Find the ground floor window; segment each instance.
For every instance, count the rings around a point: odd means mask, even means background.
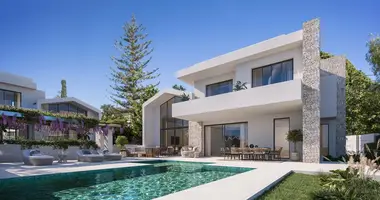
[[[185,128],[180,128],[166,129],[162,129],[160,135],[160,146],[165,147],[171,146],[178,149],[182,148],[183,146],[187,146],[189,137],[188,136],[188,129],[187,127]]]
[[[227,147],[246,147],[248,144],[247,140],[248,128],[248,123],[235,123],[233,124],[229,124],[213,125],[205,126],[205,152],[207,156],[220,156],[221,149]]]

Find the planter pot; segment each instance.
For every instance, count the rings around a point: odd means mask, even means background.
[[[122,157],[127,157],[127,151],[125,150],[120,150],[120,155],[121,153]]]
[[[290,156],[290,160],[293,161],[299,161],[300,157],[298,152],[292,152]]]

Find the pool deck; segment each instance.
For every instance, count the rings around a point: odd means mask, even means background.
[[[229,200],[234,199],[239,200],[252,199],[257,197],[280,181],[289,174],[293,172],[308,173],[316,174],[322,172],[327,172],[333,169],[344,169],[348,166],[344,164],[328,163],[319,164],[311,163],[271,161],[272,162],[258,161],[225,160],[219,157],[193,158],[169,157],[171,158],[150,158],[124,159],[120,161],[113,161],[97,163],[82,163],[74,161],[70,161],[62,164],[55,163],[51,166],[26,166],[21,163],[0,163],[0,179],[10,178],[14,177],[73,172],[105,169],[116,168],[120,168],[147,165],[140,163],[132,163],[137,160],[154,160],[158,159],[169,160],[197,162],[213,162],[209,165],[255,168],[254,170],[198,186],[157,198],[158,200],[185,199],[208,199]]]

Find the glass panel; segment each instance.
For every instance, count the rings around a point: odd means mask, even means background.
[[[16,104],[16,96],[14,92],[6,91],[4,93],[4,104],[6,105],[15,106]]]
[[[161,128],[167,128],[166,120],[167,118],[167,103],[165,103],[161,105],[160,108],[160,116],[161,124]]]
[[[233,85],[232,80],[228,80],[230,81],[226,81],[219,83],[208,85],[206,87],[206,96],[212,96],[225,93],[232,92]]]
[[[262,72],[263,71],[262,68],[258,68],[260,69],[254,69],[253,72],[253,76],[252,87],[254,87],[261,86],[263,81],[262,76],[263,75]]]
[[[182,146],[187,146],[189,143],[189,141],[188,128],[183,128],[182,131]]]
[[[63,104],[59,104],[59,112],[68,112],[68,104],[67,104],[61,103]]]
[[[174,130],[166,130],[167,135],[166,138],[166,142],[167,146],[173,146],[174,148],[175,144],[175,140],[176,142],[175,137]]]
[[[69,112],[77,113],[78,109],[77,111],[77,107],[71,104],[69,104]]]
[[[282,78],[282,65],[283,64],[280,63],[272,65],[272,84],[274,83],[278,83],[283,81]]]
[[[227,81],[229,82],[223,82],[219,84],[219,87],[218,94],[229,93],[227,92],[232,92],[232,81]]]
[[[240,130],[241,127],[240,124],[228,124],[230,125],[225,125],[224,130],[224,138],[226,142],[226,146],[231,147],[241,147],[241,143]]]
[[[87,116],[87,111],[83,109],[79,108],[78,107],[78,112],[79,114],[83,114],[83,115]]]
[[[48,106],[48,110],[51,112],[58,112],[58,105],[56,104],[49,104]]]
[[[0,90],[0,104],[4,105],[5,104],[4,97],[4,91],[2,90]]]
[[[280,147],[282,147],[281,155],[281,158],[289,158],[289,151],[290,153],[289,147],[289,143],[286,139],[286,135],[290,129],[289,124],[289,119],[275,119],[274,122],[274,135],[275,139],[274,143],[275,147],[273,148],[277,149]]]
[[[263,80],[262,84],[263,83],[262,85],[266,85],[271,84],[271,74],[272,76],[271,70],[271,66],[266,66],[268,67],[264,67],[263,70]]]
[[[293,61],[291,60],[287,61],[286,61],[282,63],[282,77],[283,75],[282,80],[284,81],[293,80]]]
[[[160,137],[160,146],[163,147],[167,146],[166,143],[166,131],[165,130],[161,130]]]
[[[209,130],[207,134],[209,134],[208,137],[209,139],[206,145],[208,148],[211,155],[212,156],[218,156],[222,155],[220,153],[221,148],[225,147],[225,141],[223,137],[223,127],[222,125],[218,125],[216,126],[210,126],[208,130]]]
[[[323,125],[321,125],[321,132],[320,137],[321,135],[321,155],[324,156],[328,156],[329,154],[329,143],[328,145],[329,139],[329,125],[325,124]]]

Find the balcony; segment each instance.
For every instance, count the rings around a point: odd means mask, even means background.
[[[288,81],[259,87],[251,88],[244,90],[213,96],[173,104],[172,111],[172,117],[193,121],[229,120],[233,117],[242,117],[244,120],[244,115],[250,115],[270,113],[277,113],[291,111],[298,109],[301,109],[302,103],[302,85],[300,79]]]

